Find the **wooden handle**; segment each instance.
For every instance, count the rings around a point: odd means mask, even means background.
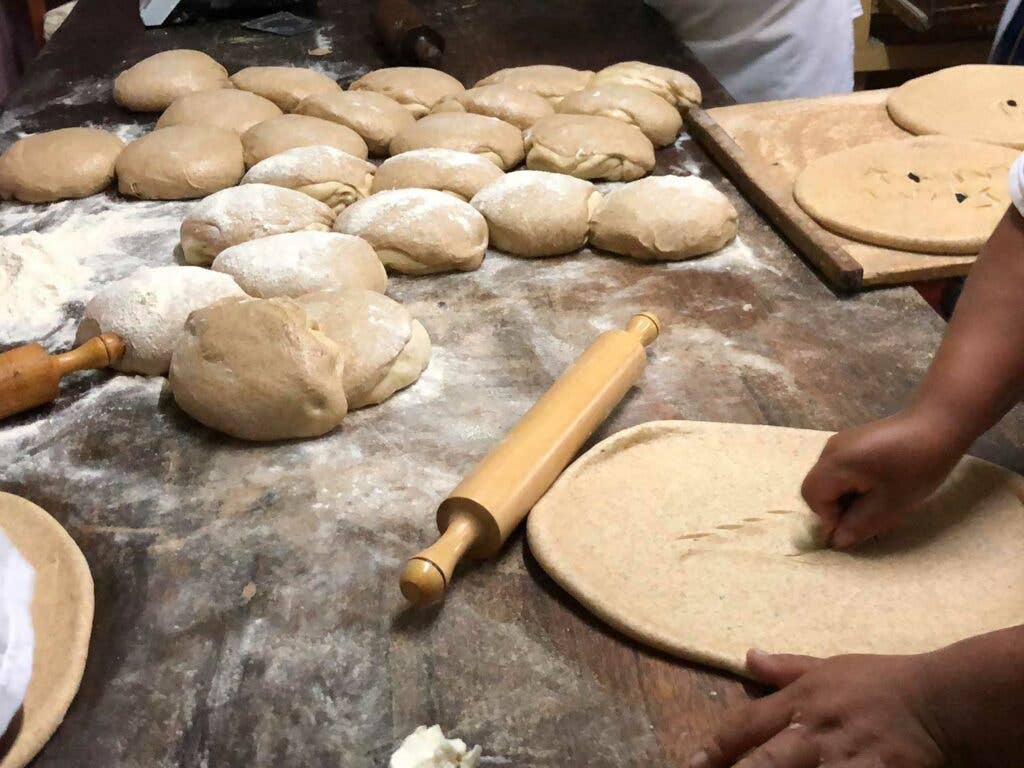
[[[414,604],[425,604],[442,598],[457,564],[465,554],[480,559],[496,555],[511,533],[562,472],[589,437],[606,418],[637,380],[646,362],[645,348],[659,336],[658,320],[650,312],[634,316],[625,329],[603,333],[559,379],[439,507],[437,518],[442,538],[409,561],[401,577],[401,589],[406,598]]]
[[[61,354],[51,355],[39,344],[31,344],[0,354],[0,419],[51,402],[58,396],[60,379],[69,373],[80,370],[105,367],[121,359],[125,350],[124,342],[119,336],[112,334],[102,334],[87,341],[76,349]]]

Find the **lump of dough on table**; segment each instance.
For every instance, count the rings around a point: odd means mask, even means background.
[[[566,95],[586,87],[591,81],[594,75],[592,71],[574,69],[566,66],[541,64],[506,68],[498,71],[478,81],[474,87],[498,84],[508,85],[532,92],[543,97],[554,106]]]
[[[727,197],[706,180],[695,177],[659,176],[648,178],[628,184],[607,194],[593,217],[591,228],[590,241],[594,247],[646,261],[684,260],[720,249],[737,235],[737,211]]]
[[[335,231],[363,237],[373,246],[378,256],[388,269],[411,275],[420,275],[448,271],[469,271],[479,268],[485,254],[488,241],[487,225],[482,215],[470,205],[446,193],[430,189],[396,189],[375,194],[350,206],[338,216],[334,226]]]
[[[644,176],[655,167],[654,146],[638,127],[607,117],[584,115],[567,115],[557,114],[540,120],[524,134],[526,150],[526,164],[529,169],[564,173],[586,179],[604,179],[614,181],[630,181]]]
[[[322,145],[314,145],[293,148],[267,158],[253,165],[242,179],[242,183],[261,183],[290,188],[304,193],[328,205],[337,213],[353,202],[369,195],[376,168],[373,164],[333,147]]]
[[[162,113],[156,124],[157,129],[177,125],[200,125],[226,129],[241,134],[256,124],[281,115],[282,111],[272,102],[256,94],[232,88],[224,88],[188,94],[179,97]]]
[[[371,154],[378,156],[387,156],[392,139],[400,132],[413,124],[415,120],[410,111],[389,96],[369,90],[352,90],[317,94],[304,99],[295,109],[296,113],[324,119],[346,126],[360,135],[366,143]]]
[[[548,100],[534,92],[506,84],[498,83],[491,85],[479,86],[445,98],[433,106],[433,112],[467,112],[497,118],[516,126],[521,130],[526,130],[538,120],[554,113],[554,109]]]
[[[477,746],[470,750],[462,739],[447,739],[439,725],[429,727],[421,725],[405,738],[400,746],[392,755],[389,762],[389,768],[477,768],[480,760],[481,747]]]
[[[397,101],[416,118],[427,115],[434,105],[445,97],[464,91],[462,83],[447,73],[434,69],[422,67],[391,67],[371,71],[350,84],[349,90],[354,91],[368,90],[380,93]]]
[[[231,81],[236,88],[257,94],[275,103],[278,107],[286,112],[292,112],[302,100],[314,94],[342,91],[340,85],[329,76],[311,69],[288,66],[254,66],[242,69],[231,76]]]
[[[343,290],[328,290],[307,294],[296,299],[319,330],[337,344],[345,356],[344,389],[350,410],[381,403],[396,392],[414,383],[429,363],[431,348],[429,336],[421,324],[412,318],[402,305],[384,295],[368,290],[355,288]]]
[[[391,155],[397,155],[411,150],[429,148],[442,148],[478,154],[486,158],[502,169],[507,170],[519,164],[525,155],[522,134],[518,128],[499,119],[470,113],[441,112],[425,116],[395,137],[391,144]]]
[[[680,111],[692,106],[699,106],[702,101],[702,94],[699,86],[689,75],[673,69],[637,61],[628,61],[614,64],[599,71],[594,78],[592,85],[618,84],[643,87],[669,102]]]
[[[140,61],[117,76],[114,82],[114,99],[117,104],[134,111],[155,112],[164,110],[177,98],[188,93],[232,87],[227,70],[208,55],[200,51],[187,49],[176,49],[155,54]]]
[[[505,173],[492,162],[481,155],[442,148],[428,148],[408,151],[384,161],[377,170],[371,189],[371,194],[390,189],[415,188],[434,189],[449,193],[467,201],[482,188],[502,177]]]
[[[281,187],[262,184],[246,184],[217,192],[198,203],[184,219],[180,229],[180,238],[184,259],[188,264],[209,265],[220,252],[233,245],[266,236],[296,231],[329,231],[334,217],[332,210],[326,205],[303,193]]]
[[[112,366],[123,372],[150,375],[163,375],[167,373],[173,348],[183,332],[186,319],[191,312],[230,297],[245,297],[244,293],[231,276],[196,267],[180,266],[166,266],[141,269],[126,278],[104,285],[87,304],[76,337],[76,345],[103,333],[115,333],[123,339],[126,347],[124,357]]]
[[[676,107],[647,89],[637,86],[613,84],[599,84],[568,95],[558,104],[557,111],[564,114],[596,115],[616,119],[636,126],[657,146],[666,146],[674,142],[682,126],[682,118]]]
[[[297,297],[303,294],[333,288],[358,288],[383,293],[387,285],[386,271],[373,249],[365,240],[355,236],[329,232],[304,231],[287,233],[256,239],[227,248],[218,255],[211,265],[212,270],[230,275],[246,293],[253,297],[268,298],[283,296]]]
[[[251,167],[260,161],[294,147],[320,145],[331,146],[363,160],[368,157],[367,145],[359,135],[345,126],[318,118],[295,114],[287,114],[261,122],[247,130],[241,137],[246,165]]]
[[[508,174],[483,189],[472,198],[471,204],[483,214],[488,224],[490,245],[511,254],[529,257],[554,256],[578,250],[586,244],[592,215],[601,200],[601,195],[590,182],[562,174],[523,170]]]
[[[105,189],[114,180],[116,160],[125,146],[122,140],[109,132],[98,129],[76,127],[29,135],[13,143],[0,157],[0,199],[15,199],[23,202],[38,203],[89,196]]]
[[[128,144],[117,159],[116,169],[119,192],[124,195],[146,199],[163,200],[187,199],[201,197],[238,184],[245,171],[242,155],[242,146],[237,133],[226,129],[191,125],[179,125],[156,130]]]

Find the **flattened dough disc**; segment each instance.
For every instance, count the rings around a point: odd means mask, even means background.
[[[0,528],[36,571],[32,613],[35,636],[33,670],[23,706],[20,729],[6,752],[0,753],[0,768],[21,768],[32,760],[57,729],[78,690],[84,671],[92,625],[94,605],[93,581],[85,558],[71,537],[45,510],[17,496],[0,492]]]
[[[637,640],[686,659],[743,674],[747,649],[827,656],[846,653],[910,653],[927,651],[970,636],[1024,623],[1024,565],[1019,550],[1024,531],[1024,478],[978,459],[967,458],[913,521],[895,534],[849,554],[810,546],[807,531],[814,519],[800,498],[800,484],[831,433],[764,426],[665,421],[639,425],[601,442],[573,464],[535,507],[528,520],[529,545],[540,563],[559,584],[606,622]]]

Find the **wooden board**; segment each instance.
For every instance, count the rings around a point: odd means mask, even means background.
[[[952,256],[915,253],[863,244],[829,232],[812,220],[792,199],[793,180],[809,162],[824,155],[874,141],[905,138],[910,135],[890,121],[885,106],[888,89],[833,97],[748,104],[690,111],[687,121],[691,134],[706,148],[753,203],[789,238],[799,252],[811,263],[834,289],[847,292],[880,286],[897,285],[967,274],[976,256]]]

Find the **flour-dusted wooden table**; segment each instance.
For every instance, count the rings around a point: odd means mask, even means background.
[[[445,606],[422,612],[404,611],[396,580],[406,557],[434,538],[434,506],[601,330],[624,323],[637,309],[654,310],[666,324],[640,385],[608,421],[600,436],[646,420],[676,418],[749,422],[827,429],[851,425],[895,410],[924,373],[943,324],[911,289],[896,289],[839,300],[743,200],[692,141],[686,137],[659,155],[659,173],[699,173],[730,194],[741,212],[741,241],[720,254],[683,264],[653,266],[587,253],[533,262],[491,253],[478,273],[392,281],[391,292],[423,320],[436,344],[431,367],[417,385],[384,405],[353,414],[336,433],[319,440],[266,445],[240,444],[207,431],[177,411],[161,380],[90,373],[70,382],[55,406],[0,424],[0,485],[51,510],[80,544],[96,576],[96,617],[91,653],[81,692],[36,766],[383,766],[397,742],[419,723],[434,723],[484,749],[494,764],[528,768],[679,767],[703,730],[748,695],[737,681],[645,650],[594,621],[544,575],[516,535],[500,559],[460,573]],[[345,81],[380,64],[364,4],[325,2],[316,32],[290,39],[254,34],[231,22],[144,32],[132,0],[82,0],[0,116],[4,144],[17,133],[93,121],[138,136],[146,117],[126,114],[110,103],[109,80],[125,65],[162,48],[202,47],[233,69],[256,63],[314,64]],[[641,58],[690,70],[701,82],[712,107],[729,98],[639,1],[468,0],[431,14],[450,44],[446,65],[467,83],[507,65],[550,61],[594,69],[620,59]],[[7,235],[39,229],[41,241],[86,265],[61,312],[0,326],[0,350],[41,335],[52,348],[68,344],[82,301],[99,285],[145,264],[173,263],[176,224],[190,204],[125,202],[112,194],[69,204],[0,207],[0,226]],[[980,455],[1024,470],[1024,425],[1017,414],[979,446]],[[326,57],[307,56],[317,46],[333,49]]]

